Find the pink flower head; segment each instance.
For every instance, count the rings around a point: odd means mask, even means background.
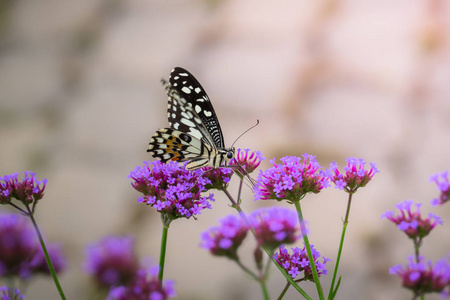
[[[261,208],[254,211],[249,215],[250,226],[254,229],[255,235],[259,245],[270,249],[274,249],[278,247],[282,244],[288,244],[293,243],[300,237],[299,232],[297,212],[286,208],[278,207],[272,207],[270,208]]]
[[[246,175],[251,173],[260,165],[261,161],[265,160],[265,158],[260,151],[254,151],[250,152],[250,149],[237,149],[237,153],[235,157],[230,160],[230,165],[238,165],[234,168],[237,174],[242,178]]]
[[[337,163],[333,162],[330,166],[331,177],[331,181],[335,184],[335,188],[342,190],[344,190],[349,193],[354,193],[359,187],[363,187],[372,179],[375,174],[379,172],[376,167],[374,163],[370,163],[370,169],[366,170],[365,168],[366,162],[362,159],[361,159],[351,157],[347,159],[347,166],[344,167],[345,174],[340,173],[338,169]]]
[[[246,236],[248,231],[248,227],[240,217],[235,215],[229,215],[219,221],[220,225],[215,227],[211,227],[201,235],[201,247],[209,250],[213,255],[222,256],[226,256],[232,259],[237,259],[237,250]]]
[[[62,273],[65,269],[67,264],[66,259],[63,254],[61,245],[57,244],[47,244],[47,250],[49,255],[55,271],[57,274]],[[49,268],[42,249],[41,248],[36,251],[36,253],[32,259],[29,264],[31,273],[36,274],[40,273],[47,275],[51,275]]]
[[[318,193],[324,188],[329,186],[327,174],[321,168],[314,156],[304,153],[303,160],[299,157],[290,156],[281,158],[281,164],[275,164],[275,158],[270,161],[274,166],[265,171],[260,171],[255,187],[255,200],[261,200],[274,199],[280,201],[284,199],[291,201],[298,201],[304,197],[307,193]]]
[[[403,266],[401,265],[397,265],[390,268],[390,274],[399,276],[402,280],[402,284],[404,287],[413,291],[414,295],[418,296],[423,294],[436,292],[441,293],[447,293],[444,289],[450,287],[450,265],[449,256],[438,261],[433,265],[431,261],[425,261],[423,257],[419,255],[419,260],[417,263],[412,256],[408,257],[409,263]]]
[[[440,192],[440,194],[439,198],[436,198],[431,201],[431,204],[435,206],[444,204],[444,203],[448,201],[450,196],[450,187],[449,176],[448,171],[446,171],[441,173],[435,174],[430,177],[430,181],[435,182]]]
[[[30,273],[30,263],[38,248],[38,243],[35,232],[28,219],[21,215],[15,214],[0,214],[0,276],[19,276],[26,279]]]
[[[106,299],[107,300],[165,300],[169,298],[175,297],[174,282],[171,280],[166,280],[162,283],[158,278],[158,266],[155,267],[139,269],[136,276],[130,284],[126,286],[113,287],[110,291]]]
[[[290,254],[286,248],[282,244],[279,249],[280,253],[275,253],[274,258],[280,266],[284,268],[289,275],[294,279],[302,272],[304,272],[304,280],[309,280],[313,281],[313,276],[312,271],[307,252],[305,246],[301,249],[297,247],[291,248],[293,254]],[[319,276],[327,274],[326,263],[329,259],[322,257],[323,261],[321,263],[319,260],[321,257],[320,253],[311,244],[311,249],[315,264]]]
[[[209,194],[207,197],[201,196],[201,192],[206,191],[206,185],[211,183],[209,180],[201,176],[202,170],[189,171],[175,162],[169,162],[164,164],[158,161],[155,161],[150,164],[146,161],[143,166],[139,166],[128,176],[133,179],[132,186],[138,191],[143,193],[144,197],[140,197],[138,201],[152,206],[171,220],[184,217],[187,218],[200,214],[203,209],[211,208],[210,202],[214,201],[213,194]]]
[[[0,286],[0,299],[3,300],[20,300],[24,299],[24,295],[20,294],[20,290],[18,289],[7,288],[6,286],[2,286],[1,288]]]
[[[34,203],[36,204],[43,197],[45,188],[46,187],[47,179],[41,181],[37,180],[34,173],[28,171],[24,171],[24,176],[20,181],[18,178],[18,174],[6,175],[2,178],[0,176],[0,204],[9,204],[13,197],[26,205]]]
[[[433,228],[438,224],[442,224],[442,221],[440,217],[431,213],[430,213],[428,218],[424,218],[421,216],[420,209],[421,204],[415,204],[416,210],[412,211],[413,204],[413,200],[407,200],[397,204],[396,207],[401,212],[396,216],[393,211],[388,211],[383,214],[381,218],[386,218],[397,225],[397,229],[398,228],[406,233],[411,239],[422,238],[428,235]]]
[[[95,281],[101,286],[108,287],[129,283],[134,277],[138,269],[138,260],[135,251],[135,244],[134,239],[130,236],[110,236],[88,246],[86,251],[87,255],[85,265],[86,272],[94,276]]]
[[[207,166],[209,167],[205,167],[201,168],[202,172],[203,170],[202,177],[206,179],[206,182],[210,182],[205,185],[205,191],[211,189],[224,190],[228,185],[234,172],[229,168],[214,168]]]

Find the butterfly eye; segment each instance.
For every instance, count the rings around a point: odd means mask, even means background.
[[[233,154],[231,151],[227,153],[227,157],[228,159],[232,159],[233,158]]]

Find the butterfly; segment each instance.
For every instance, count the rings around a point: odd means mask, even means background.
[[[157,131],[152,137],[147,150],[154,157],[164,163],[168,161],[187,162],[185,168],[188,170],[193,170],[208,166],[214,168],[224,167],[228,165],[230,159],[234,158],[235,154],[235,148],[225,148],[223,136],[221,128],[213,107],[209,98],[202,86],[193,75],[186,70],[180,67],[176,67],[172,71],[169,78],[169,82],[163,81],[168,97],[168,116],[169,128],[164,128]]]

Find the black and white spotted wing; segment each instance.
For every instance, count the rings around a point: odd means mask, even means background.
[[[177,91],[181,98],[185,100],[190,107],[192,107],[195,112],[200,118],[203,125],[217,148],[224,148],[225,146],[222,131],[213,107],[209,98],[204,89],[194,76],[184,69],[177,66],[171,73],[169,80],[170,87]],[[182,114],[175,103],[171,103],[174,99],[169,98],[168,116],[169,124],[173,129],[177,127],[182,131],[189,132],[190,122],[190,118]],[[189,123],[185,125],[183,122]]]
[[[178,161],[189,161],[185,168],[193,170],[206,166],[215,168],[227,165],[229,160],[234,157],[234,148],[228,149],[225,148],[222,132],[214,110],[208,96],[200,84],[192,74],[182,68],[178,67],[172,71],[169,80],[169,84],[164,82],[168,96],[168,119],[170,128],[162,129],[156,132],[152,138],[147,151],[151,152],[154,157],[164,162],[171,160]]]

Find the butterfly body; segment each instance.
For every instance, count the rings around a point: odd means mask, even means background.
[[[150,142],[147,152],[151,152],[153,156],[163,162],[171,161],[188,162],[185,169],[192,170],[208,166],[215,168],[227,166],[230,159],[234,157],[235,152],[234,148],[225,148],[223,136],[218,120],[209,98],[203,88],[193,75],[181,68],[177,67],[171,73],[168,84],[163,80],[168,96],[168,119],[170,128],[164,128],[156,131]]]

